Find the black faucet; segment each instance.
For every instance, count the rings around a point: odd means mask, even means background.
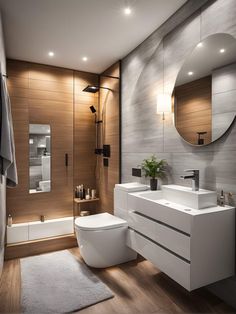
[[[191,169],[187,169],[189,170],[185,170],[185,172],[191,172],[191,174],[189,175],[182,175],[181,178],[184,179],[192,179],[192,191],[199,191],[199,170]]]

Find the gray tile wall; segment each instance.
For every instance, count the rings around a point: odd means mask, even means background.
[[[236,197],[236,124],[235,122],[224,136],[213,144],[203,147],[194,147],[183,141],[174,127],[172,114],[166,115],[166,119],[162,121],[162,116],[156,114],[156,95],[163,91],[171,93],[178,73],[186,57],[199,41],[216,32],[224,32],[236,37],[236,0],[197,1],[190,0],[175,14],[171,18],[125,58],[122,61],[122,182],[137,181],[137,178],[131,177],[131,168],[140,164],[143,159],[154,153],[160,158],[165,158],[168,162],[171,170],[165,183],[191,184],[188,182],[180,181],[179,177],[187,167],[200,169],[200,183],[203,188],[222,190],[233,193],[233,199],[228,200],[233,204]],[[228,294],[221,292],[226,288],[233,290],[233,285],[226,280],[223,284],[214,286],[215,292],[223,298]],[[236,306],[236,289],[227,293],[234,294],[234,306]],[[232,299],[226,298],[232,305]]]
[[[233,121],[235,117],[236,109],[235,103],[236,91],[236,63],[219,68],[212,72],[212,140],[217,139],[224,134],[228,127]]]

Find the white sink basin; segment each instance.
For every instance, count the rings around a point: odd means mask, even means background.
[[[162,199],[171,202],[184,206],[194,209],[204,209],[210,207],[217,206],[217,192],[200,189],[199,191],[194,191],[190,188],[177,185],[163,185],[162,190],[156,191],[152,191],[140,192],[139,196],[146,199],[154,201]]]
[[[192,189],[188,187],[185,187],[177,185],[166,185],[162,186],[162,188],[163,193],[162,197],[168,201],[176,203],[185,206],[195,209],[202,209],[215,206],[217,205],[217,192],[201,189],[198,191],[192,191]]]
[[[162,190],[152,191],[146,191],[131,193],[128,194],[128,207],[130,211],[134,211],[169,225],[170,224],[177,229],[190,234],[191,224],[193,217],[206,213],[216,212],[225,208],[226,207],[217,207],[217,196],[216,192],[204,190],[196,191],[192,191],[191,188],[175,185],[162,186]]]
[[[149,191],[151,190],[143,192],[142,192],[138,194],[140,197],[150,200],[154,200],[152,201],[158,200],[163,198],[163,193],[161,190],[153,191]]]

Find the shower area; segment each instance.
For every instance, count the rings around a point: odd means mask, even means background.
[[[83,167],[86,167],[89,176],[84,176],[85,186],[95,186],[99,199],[99,203],[90,206],[86,205],[85,208],[91,210],[91,213],[107,211],[113,214],[113,191],[114,185],[120,181],[120,63],[117,63],[100,75],[97,80],[86,81],[88,84],[82,89],[83,97],[90,98],[90,103],[89,107],[85,106],[87,119],[90,121],[86,134],[83,134],[87,140],[85,147],[80,148],[79,144],[81,125],[79,125],[80,120],[82,124],[80,113],[81,105],[77,111],[75,108],[75,119],[79,123],[75,123],[75,146],[78,151],[77,155],[74,159],[78,159],[78,157],[87,146],[87,153],[91,158],[84,163],[75,165],[75,173],[79,174]],[[78,178],[74,185],[82,183]]]
[[[24,256],[33,252],[42,253],[46,251],[71,247],[76,245],[76,240],[73,233],[73,218],[76,214],[75,188],[82,184],[86,190],[96,190],[97,202],[84,202],[80,203],[81,210],[86,210],[93,214],[105,211],[113,213],[113,188],[120,180],[120,66],[119,62],[100,75],[76,71],[14,60],[8,60],[8,87],[12,105],[13,124],[15,136],[16,154],[19,178],[19,185],[14,189],[7,189],[7,216],[12,215],[13,225],[17,228],[22,228],[21,238],[15,244],[14,228],[8,228],[12,233],[6,247],[6,259],[10,258]],[[51,224],[50,233],[45,226]]]

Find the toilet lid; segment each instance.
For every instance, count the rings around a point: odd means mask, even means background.
[[[102,214],[98,214],[76,218],[75,222],[75,226],[79,228],[79,229],[88,230],[97,230],[112,229],[117,228],[123,226],[127,226],[128,224],[126,221],[120,218],[115,216],[108,213],[100,213]]]

